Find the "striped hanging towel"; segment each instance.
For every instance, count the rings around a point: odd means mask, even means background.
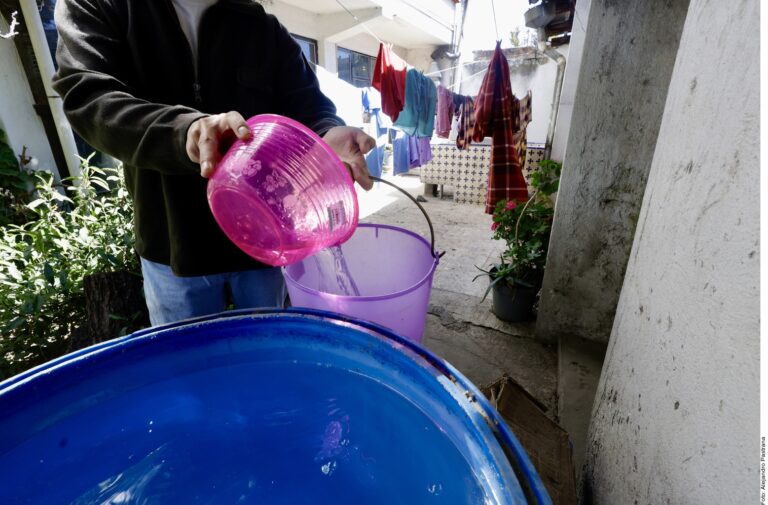
[[[522,164],[515,145],[515,133],[519,128],[519,102],[514,97],[512,93],[507,61],[498,42],[475,102],[475,120],[473,140],[480,143],[486,136],[492,136],[491,166],[489,172],[485,212],[492,214],[496,203],[502,200],[511,200],[524,201],[528,199],[528,190],[522,171]]]

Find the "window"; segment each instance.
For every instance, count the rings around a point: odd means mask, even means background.
[[[294,34],[291,34],[300,46],[305,57],[311,64],[315,65],[318,63],[317,50],[317,40],[311,39]]]
[[[375,57],[338,47],[337,50],[337,66],[339,78],[357,87],[366,87],[370,86],[373,75],[373,71],[376,59]]]

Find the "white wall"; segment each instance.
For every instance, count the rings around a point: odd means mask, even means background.
[[[434,52],[435,48],[422,48],[418,49],[411,49],[404,53],[404,56],[407,62],[419,71],[426,72],[430,69],[430,65],[433,61],[431,57],[432,52]]]
[[[332,73],[336,73],[336,48],[341,47],[374,57],[378,54],[379,41],[368,33],[363,31],[349,37],[333,42],[329,42],[324,39],[333,34],[327,32],[337,28],[326,26],[328,18],[279,1],[275,1],[264,5],[266,11],[276,16],[279,20],[291,33],[318,41],[318,55],[319,63]],[[393,48],[396,54],[407,59],[409,51],[395,44]],[[350,26],[355,24],[352,18],[348,20],[343,16],[349,16],[345,12],[342,16],[342,20],[348,22]],[[336,18],[333,22],[339,22]]]
[[[291,33],[320,41],[323,37],[323,33],[322,28],[318,20],[320,16],[316,14],[294,6],[283,3],[279,1],[265,3],[263,6],[267,12],[274,15]]]
[[[0,128],[5,130],[10,145],[17,155],[21,153],[24,146],[27,147],[27,156],[34,156],[38,161],[38,169],[46,170],[58,174],[51,150],[47,139],[42,121],[33,108],[33,98],[20,60],[13,41],[9,39],[0,39],[0,89],[2,93],[0,100]],[[0,32],[7,33],[9,28],[7,20],[0,15]]]
[[[338,41],[336,46],[341,47],[364,54],[375,57],[378,53],[379,43],[376,39],[367,33],[361,33],[352,37]],[[396,47],[393,48],[398,55],[404,55],[403,49]]]
[[[591,504],[758,504],[759,462],[759,355],[760,351],[759,300],[759,73],[753,70],[759,59],[759,2],[752,0],[714,1],[692,0],[676,60],[638,226],[593,412],[584,491]]]
[[[452,0],[373,0],[383,6],[391,8],[393,12],[398,13],[406,6],[415,7],[417,11],[421,11],[430,17],[442,23],[449,24],[453,22],[455,6]]]

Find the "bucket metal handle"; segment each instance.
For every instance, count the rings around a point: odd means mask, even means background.
[[[444,251],[438,254],[435,250],[435,235],[432,223],[426,211],[420,203],[409,193],[395,184],[391,182],[375,176],[370,176],[371,180],[384,183],[398,190],[410,199],[421,211],[426,219],[430,230],[431,244],[431,253],[434,259],[439,259],[446,253]]]

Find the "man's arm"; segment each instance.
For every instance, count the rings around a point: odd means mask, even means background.
[[[106,16],[104,10],[109,3],[95,0],[58,0],[55,10],[55,18],[59,34],[59,41],[56,55],[59,68],[53,80],[54,89],[63,97],[64,110],[75,131],[94,147],[128,164],[167,173],[192,174],[199,172],[199,166],[190,160],[186,152],[187,131],[192,123],[206,115],[186,106],[156,104],[137,98],[121,76],[127,67],[128,56],[125,52],[127,46],[114,23],[114,17]]]

